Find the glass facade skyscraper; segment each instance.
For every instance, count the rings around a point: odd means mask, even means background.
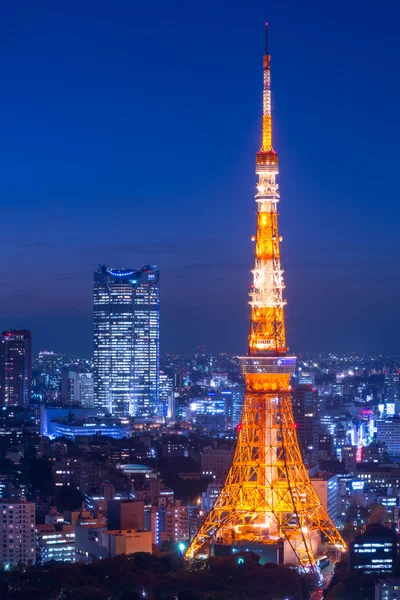
[[[99,412],[120,416],[151,417],[157,413],[159,397],[159,347],[160,283],[159,272],[155,266],[146,266],[139,270],[112,269],[102,265],[94,274],[94,403]]]

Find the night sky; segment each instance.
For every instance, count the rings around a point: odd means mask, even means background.
[[[280,156],[280,229],[286,286],[288,343],[292,350],[399,352],[400,260],[399,144],[400,136],[399,22],[400,6],[397,0],[275,1],[181,0],[141,2],[133,0],[21,0],[3,3],[0,23],[1,237],[0,327],[32,328],[35,349],[69,350],[86,356],[92,353],[92,273],[99,263],[119,268],[158,263],[162,278],[162,350],[187,351],[205,343],[213,351],[245,352],[248,329],[248,290],[253,247],[250,238],[255,230],[255,153],[260,147],[262,72],[265,21],[270,22],[274,131],[274,145]]]

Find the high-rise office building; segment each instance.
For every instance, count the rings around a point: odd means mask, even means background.
[[[159,398],[160,406],[162,413],[163,417],[172,420],[172,406],[174,402],[174,385],[173,378],[165,372],[160,371],[159,378]]]
[[[79,400],[82,407],[88,408],[92,408],[94,405],[94,384],[93,373],[89,372],[80,372],[79,375]]]
[[[159,325],[160,305],[159,272],[155,266],[146,266],[139,270],[129,270],[113,269],[102,265],[94,274],[94,403],[100,412],[106,412],[119,416],[127,415],[144,418],[154,416],[158,410],[159,392]]]
[[[63,405],[79,405],[86,408],[93,408],[93,397],[94,393],[93,386],[93,373],[89,372],[81,372],[74,370],[70,370],[66,369],[62,374],[61,389]]]
[[[319,449],[319,413],[318,396],[316,392],[310,384],[303,384],[296,387],[292,393],[293,413],[297,431],[297,435],[304,462],[308,468],[315,467],[318,463],[319,457],[318,453]]]
[[[377,429],[376,441],[385,443],[388,455],[391,456],[400,456],[400,418],[396,417],[388,417],[385,419],[379,419],[376,421]]]
[[[389,402],[396,402],[400,397],[400,377],[399,372],[397,366],[391,369],[387,369],[384,374],[384,387],[385,399]]]
[[[30,402],[31,392],[32,361],[31,340],[31,332],[27,330],[12,330],[8,331],[3,331],[0,338],[0,390],[1,406],[8,406],[21,407],[28,406]]]

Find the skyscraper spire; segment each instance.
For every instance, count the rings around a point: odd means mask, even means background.
[[[222,489],[211,510],[191,543],[186,555],[188,559],[210,555],[214,551],[226,554],[230,547],[242,552],[250,547],[255,552],[275,553],[276,559],[291,563],[295,562],[306,571],[317,573],[315,556],[319,551],[321,533],[339,550],[344,550],[345,544],[311,484],[301,456],[292,409],[290,381],[295,368],[296,358],[287,354],[284,317],[283,276],[280,261],[280,243],[277,206],[279,194],[276,178],[278,171],[278,157],[272,146],[272,133],[270,83],[270,58],[268,52],[268,24],[264,69],[262,148],[256,155],[257,191],[257,229],[255,239],[255,263],[253,271],[253,283],[250,293],[251,315],[248,354],[239,359],[246,385],[241,423],[233,459]]]

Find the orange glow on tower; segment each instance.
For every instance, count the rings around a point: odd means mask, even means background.
[[[240,360],[246,387],[241,423],[233,459],[221,491],[208,515],[187,550],[186,558],[190,559],[208,556],[220,546],[235,546],[239,552],[251,544],[251,549],[283,545],[285,562],[295,562],[305,570],[316,571],[315,557],[319,551],[321,537],[339,551],[345,550],[345,544],[314,490],[302,460],[292,410],[290,381],[295,368],[296,357],[288,355],[284,322],[283,273],[281,268],[277,205],[280,199],[276,177],[279,171],[277,154],[272,146],[272,128],[270,74],[270,57],[268,51],[268,24],[266,24],[266,52],[263,63],[264,67],[262,147],[256,155],[257,191],[255,198],[257,205],[257,224],[255,240],[255,261],[250,295],[251,315],[248,354]]]

